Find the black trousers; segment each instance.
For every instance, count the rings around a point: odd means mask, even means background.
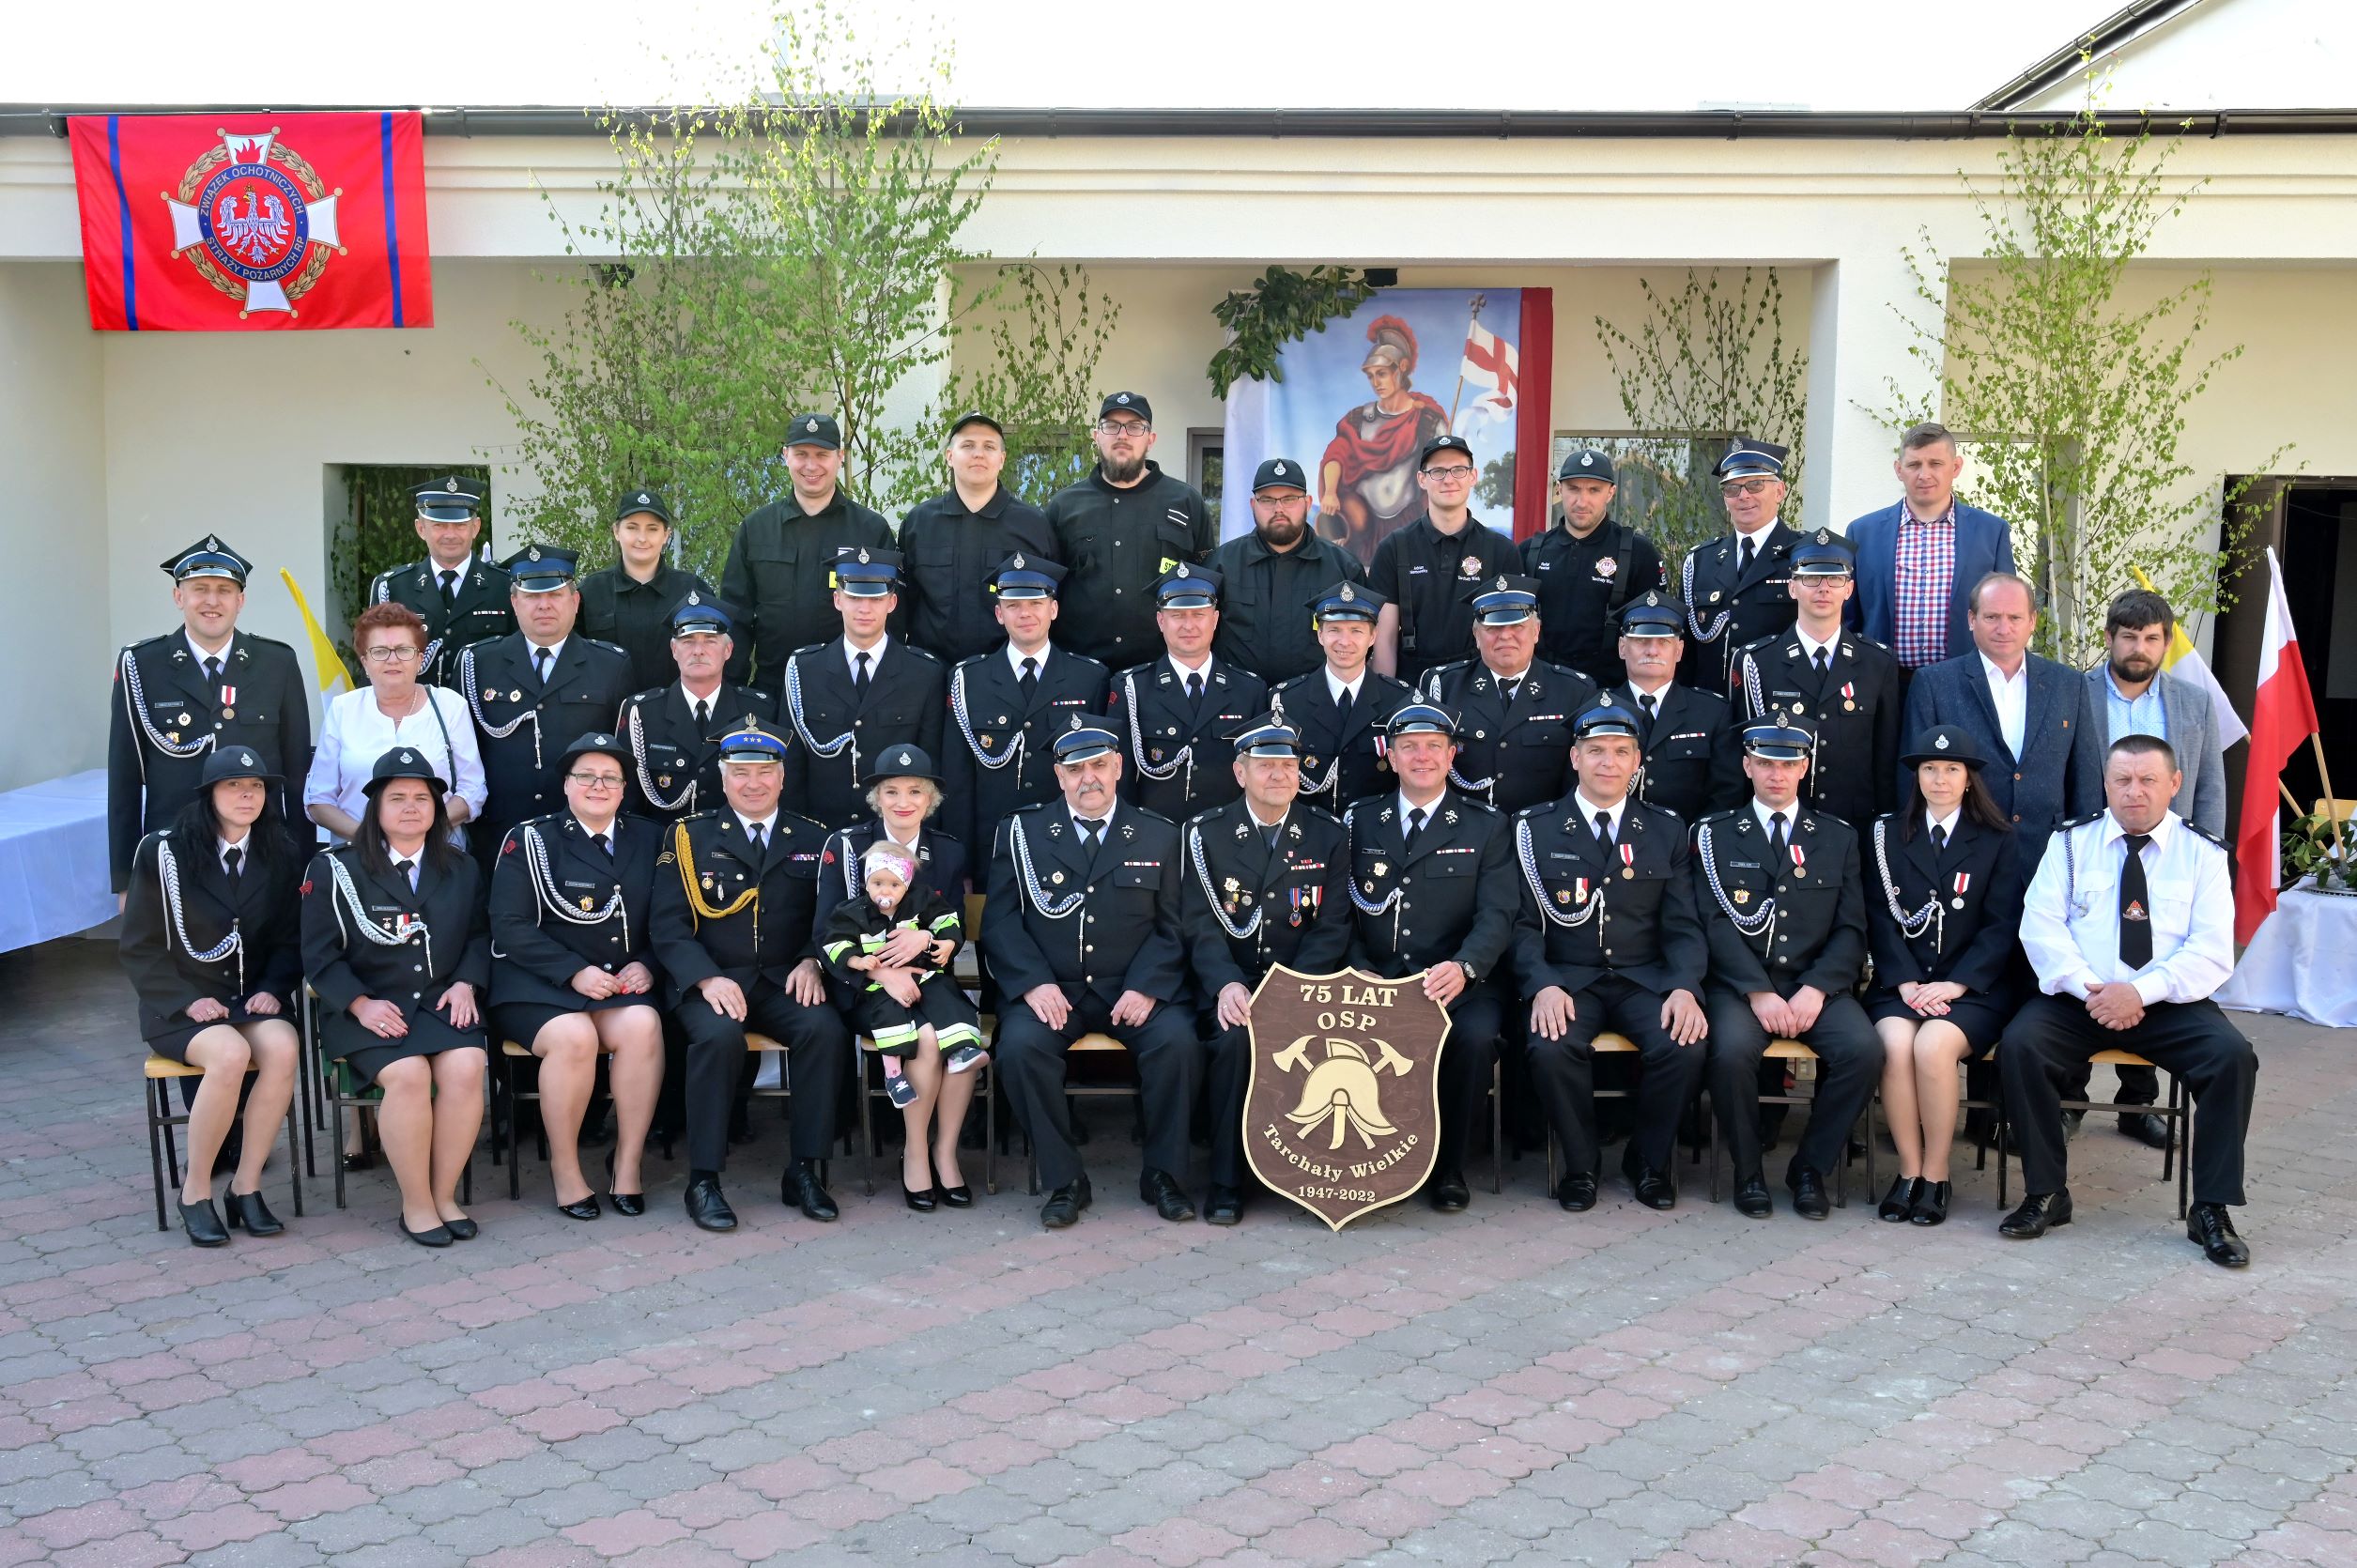
[[[1608,975],[1572,995],[1574,1016],[1562,1038],[1550,1041],[1533,1030],[1525,1053],[1531,1077],[1564,1150],[1566,1174],[1598,1173],[1602,1155],[1594,1111],[1593,1039],[1605,1031],[1622,1034],[1640,1049],[1641,1079],[1634,1096],[1630,1145],[1635,1158],[1653,1170],[1666,1172],[1672,1166],[1677,1121],[1701,1081],[1708,1053],[1705,1041],[1681,1048],[1660,1022],[1662,995],[1618,976]]]
[[[1031,1140],[1043,1189],[1052,1191],[1074,1183],[1085,1172],[1073,1143],[1067,1096],[1066,1052],[1083,1035],[1101,1032],[1121,1041],[1134,1058],[1140,1084],[1141,1112],[1146,1131],[1143,1165],[1185,1181],[1190,1156],[1189,1125],[1204,1056],[1191,1010],[1159,1002],[1143,1024],[1117,1027],[1111,1021],[1111,1003],[1085,991],[1073,1003],[1064,1029],[1051,1029],[1018,997],[1009,999],[998,1018],[994,1057],[1010,1105]]]
[[[824,1160],[834,1140],[842,1079],[853,1050],[849,1030],[832,1005],[804,1006],[773,982],[763,978],[747,989],[747,1020],[741,1023],[714,1009],[700,994],[691,993],[674,1013],[687,1038],[685,1112],[689,1169],[723,1170],[731,1115],[746,1057],[747,1030],[771,1036],[785,1047],[793,1157],[798,1160]]]
[[[1844,992],[1826,998],[1815,1026],[1796,1037],[1818,1057],[1816,1086],[1808,1122],[1786,1170],[1787,1183],[1804,1167],[1829,1177],[1844,1157],[1850,1129],[1863,1112],[1879,1081],[1885,1053],[1870,1020],[1856,997]],[[1743,993],[1712,985],[1704,1001],[1709,1022],[1708,1078],[1716,1116],[1728,1145],[1736,1184],[1760,1176],[1763,1158],[1759,1124],[1760,1067],[1769,1040]]]
[[[1200,1019],[1198,1024],[1208,1053],[1205,1070],[1206,1111],[1209,1118],[1209,1183],[1215,1187],[1242,1188],[1249,1173],[1242,1144],[1242,1117],[1251,1072],[1249,1035],[1246,1027],[1222,1028],[1213,1013]]]
[[[2123,1065],[2116,1068],[2118,1084],[2116,1099],[2118,1103],[2149,1106],[2157,1104],[2159,1098],[2159,1081],[2157,1068]],[[2091,1077],[2091,1064],[2083,1064],[2064,1086],[2063,1098],[2069,1099],[2086,1099]]]
[[[1471,1130],[1482,1124],[1499,1054],[1499,1041],[1504,1026],[1503,999],[1487,988],[1468,988],[1450,1009],[1451,1024],[1439,1063],[1438,1084],[1440,1128],[1434,1175],[1462,1175]]]
[[[2067,1153],[2059,1109],[2074,1072],[2082,1084],[2090,1056],[2103,1049],[2122,1049],[2146,1057],[2180,1079],[2195,1100],[2194,1131],[2189,1155],[2193,1198],[2199,1203],[2243,1204],[2244,1145],[2255,1091],[2257,1062],[2255,1050],[2211,1001],[2153,1004],[2135,1027],[2116,1032],[2095,1022],[2078,998],[2040,994],[2025,1005],[2005,1032],[1998,1053],[2010,1134],[2022,1156],[2025,1191],[2048,1193],[2067,1187]]]

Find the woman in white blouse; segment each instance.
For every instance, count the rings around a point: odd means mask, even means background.
[[[329,702],[303,794],[308,817],[340,842],[350,840],[367,806],[366,790],[376,761],[391,749],[415,748],[435,764],[438,776],[454,781],[446,798],[455,841],[464,842],[463,831],[455,828],[479,813],[485,800],[485,778],[470,714],[460,694],[420,683],[426,631],[423,619],[405,606],[389,602],[369,607],[355,623],[353,637],[369,684]]]
[[[377,760],[393,749],[413,748],[430,762],[437,776],[454,780],[445,797],[454,843],[465,844],[464,824],[482,810],[487,786],[469,710],[458,692],[420,683],[427,630],[422,618],[407,607],[390,602],[369,606],[355,622],[352,638],[369,684],[330,700],[303,792],[307,816],[340,844],[352,839],[369,805],[366,790]],[[372,1168],[376,1158],[368,1151],[369,1114],[363,1111],[347,1123],[346,1169]]]

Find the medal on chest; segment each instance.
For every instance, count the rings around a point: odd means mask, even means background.
[[[1953,880],[1952,889],[1954,896],[1950,903],[1954,909],[1961,910],[1965,907],[1965,899],[1964,896],[1967,891],[1971,878],[1968,872],[1957,872]]]
[[[1843,711],[1856,711],[1856,688],[1854,683],[1845,683],[1841,689]]]
[[[1634,869],[1634,846],[1625,843],[1618,846],[1618,853],[1624,867],[1622,875],[1625,880],[1633,880],[1636,875]]]
[[[1789,853],[1794,867],[1793,875],[1796,878],[1806,877],[1805,852],[1800,844],[1795,843],[1789,846]]]

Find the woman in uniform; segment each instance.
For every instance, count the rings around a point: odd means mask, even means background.
[[[299,1044],[292,996],[302,976],[298,929],[299,854],[277,802],[278,777],[252,748],[232,745],[216,748],[205,763],[199,791],[170,828],[147,835],[136,847],[120,942],[121,961],[139,996],[141,1033],[153,1053],[205,1069],[188,1116],[188,1164],[178,1207],[191,1243],[205,1247],[226,1245],[230,1237],[212,1201],[213,1164],[236,1117],[246,1072],[256,1075],[246,1109],[250,1131],[227,1194],[228,1222],[258,1237],[285,1229],[259,1194],[261,1172],[292,1099]]]
[[[1901,763],[1913,774],[1907,807],[1875,821],[1865,847],[1870,942],[1875,978],[1865,1003],[1886,1050],[1882,1094],[1901,1172],[1877,1209],[1881,1220],[1932,1225],[1944,1222],[1950,1194],[1949,1156],[1960,1097],[1958,1065],[1994,1048],[2013,1010],[2009,976],[2024,894],[2010,827],[1978,777],[1984,762],[1967,730],[1940,725],[1920,732]]]
[[[662,828],[647,820],[621,815],[627,766],[625,746],[611,733],[589,733],[576,740],[562,757],[566,810],[518,823],[501,845],[490,894],[492,1022],[501,1038],[524,1043],[539,1060],[540,1107],[559,1212],[584,1222],[599,1218],[600,1205],[579,1167],[578,1139],[601,1053],[610,1054],[609,1087],[616,1116],[615,1148],[607,1164],[614,1210],[628,1217],[644,1213],[641,1159],[665,1065],[648,915]]]
[[[480,1129],[487,1059],[481,1007],[489,981],[489,940],[477,861],[452,842],[445,781],[423,750],[400,747],[385,752],[374,765],[352,842],[319,852],[304,880],[301,928],[304,966],[324,1007],[321,1030],[327,1054],[342,1060],[361,1082],[382,1089],[378,1134],[401,1191],[401,1234],[423,1246],[440,1247],[476,1236],[478,1227],[457,1204],[457,1185]]]
[[[895,843],[917,864],[916,879],[906,891],[910,911],[922,907],[929,893],[938,892],[962,915],[970,874],[963,842],[931,824],[945,797],[932,761],[923,748],[903,743],[886,748],[867,779],[867,802],[874,815],[867,822],[839,830],[829,837],[822,859],[816,907],[816,930],[824,932],[838,904],[865,896],[861,866],[868,849],[880,842]],[[941,1062],[919,1052],[907,1077],[917,1098],[901,1107],[904,1122],[903,1188],[911,1207],[929,1212],[940,1203],[963,1208],[974,1201],[959,1162],[959,1142],[976,1086],[973,1059],[961,1070],[943,1072]],[[922,981],[927,972],[915,966],[927,945],[923,933],[913,930],[896,934],[880,956],[906,968],[911,979]]]

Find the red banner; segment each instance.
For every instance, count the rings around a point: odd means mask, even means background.
[[[414,113],[92,116],[69,119],[92,328],[100,331],[220,331],[432,326],[431,276],[423,176],[421,118]]]

